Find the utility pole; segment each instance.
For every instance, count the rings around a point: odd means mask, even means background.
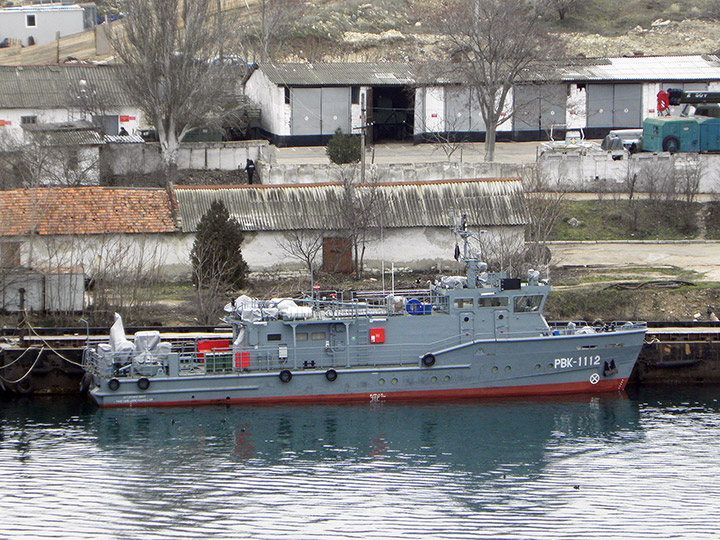
[[[361,178],[361,183],[365,183],[365,159],[366,149],[365,151],[366,143],[366,131],[367,127],[366,108],[366,93],[361,94]]]
[[[219,46],[219,62],[220,66],[224,66],[224,50],[223,43],[224,35],[222,27],[223,20],[222,5],[222,0],[217,0],[217,20],[219,37],[220,41]]]

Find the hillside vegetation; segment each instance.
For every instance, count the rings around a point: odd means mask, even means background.
[[[709,53],[720,50],[720,0],[697,0],[671,3],[652,0],[535,0],[557,37],[566,42],[569,56],[617,56],[639,54],[647,55]],[[292,39],[280,53],[284,60],[333,61],[417,61],[440,56],[438,36],[428,16],[439,2],[435,0],[374,1],[350,0],[318,1],[295,26]],[[569,4],[562,20],[553,5]]]
[[[720,52],[720,0],[695,0],[684,2],[663,2],[655,0],[527,0],[536,4],[557,38],[567,44],[567,56],[669,55]],[[316,0],[304,4],[304,13],[297,17],[291,29],[283,34],[284,43],[273,56],[273,60],[309,62],[332,61],[422,61],[431,58],[445,58],[437,31],[429,16],[440,2],[434,0]],[[222,0],[226,21],[238,36],[251,31],[260,19],[259,0]],[[98,54],[95,49],[94,31],[63,39],[60,48],[61,62],[67,55],[82,60],[112,60],[112,53]],[[51,63],[56,61],[57,50],[54,43],[23,49],[23,55],[12,49],[0,49],[0,63]],[[242,38],[233,36],[225,50],[226,54],[238,55],[250,61],[257,61],[258,57],[253,51],[241,45]],[[115,15],[121,12],[119,0],[101,0],[97,2],[99,12]],[[562,19],[554,6],[559,4],[569,5]]]

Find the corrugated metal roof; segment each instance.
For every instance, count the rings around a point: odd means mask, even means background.
[[[28,124],[23,126],[24,130],[31,133],[36,139],[41,144],[49,146],[69,146],[88,145],[95,146],[104,144],[103,138],[94,126],[88,122],[84,121],[79,122]]]
[[[338,213],[343,195],[343,186],[339,184],[306,185],[213,187],[209,186],[174,186],[182,232],[194,232],[200,220],[215,200],[221,200],[246,231],[281,231],[301,229],[321,230],[341,227]],[[519,179],[484,179],[478,180],[437,181],[396,184],[379,184],[377,188],[385,213],[384,226],[389,228],[406,227],[449,227],[451,214],[467,214],[469,224],[481,226],[509,225],[524,225],[527,221],[522,184]],[[366,197],[371,197],[372,187],[360,186],[356,189]]]
[[[81,80],[86,81],[88,86],[99,94],[98,101],[107,106],[133,106],[132,102],[123,90],[120,82],[122,67],[114,65],[73,65],[19,66],[0,66],[0,108],[6,109],[19,108],[67,108],[71,101],[72,89],[77,88]]]
[[[530,70],[520,76],[520,80],[537,80],[540,73],[540,80],[589,81],[593,80],[608,81],[632,80],[640,81],[703,80],[720,80],[720,58],[715,55],[688,55],[684,56],[658,56],[598,58],[569,58],[556,61],[550,66],[542,62],[540,71]],[[279,85],[302,86],[364,85],[369,86],[427,84],[438,84],[437,77],[441,78],[440,84],[457,84],[463,79],[461,70],[442,69],[429,63],[377,63],[319,63],[315,64],[299,63],[277,64],[265,63],[257,65],[272,83]]]
[[[690,55],[683,56],[621,57],[608,58],[605,62],[581,66],[579,65],[567,66],[560,69],[562,79],[567,81],[582,80],[604,80],[613,81],[622,80],[645,81],[698,80],[720,80],[720,58],[714,55]]]
[[[261,63],[258,67],[274,84],[292,86],[364,85],[373,86],[413,84],[419,80],[419,65],[408,63],[375,62],[373,63],[291,63],[283,64]]]
[[[139,135],[132,135],[104,135],[104,142],[107,143],[123,144],[132,143],[145,143],[145,140]]]

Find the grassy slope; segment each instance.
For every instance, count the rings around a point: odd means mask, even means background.
[[[697,215],[700,208],[699,202],[688,207],[679,203],[657,206],[645,201],[639,201],[635,211],[625,200],[581,201],[565,200],[563,204],[563,211],[551,234],[551,240],[585,241],[601,240],[632,239],[638,240],[649,239],[678,240],[696,238],[698,233]],[[569,222],[573,218],[580,222],[580,226],[572,227]],[[637,219],[633,221],[633,211],[637,212]]]
[[[707,16],[712,5],[712,0],[695,0],[684,2],[664,2],[657,0],[586,0],[577,2],[578,6],[576,10],[568,15],[564,21],[558,21],[554,23],[559,30],[574,32],[593,33],[610,36],[617,35],[625,33],[639,25],[647,29],[652,22],[658,19],[669,20],[680,20],[690,18],[701,18]]]

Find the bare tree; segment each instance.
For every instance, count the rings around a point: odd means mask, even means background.
[[[314,271],[317,257],[323,247],[324,231],[294,230],[286,233],[283,238],[278,244],[282,251],[288,256],[303,263],[311,275]]]
[[[443,152],[448,160],[469,140],[468,133],[470,124],[467,118],[463,118],[461,112],[454,115],[449,115],[441,120],[434,118],[428,119],[416,114],[415,123],[426,139]],[[462,150],[460,153],[460,161],[462,161]],[[464,112],[469,114],[469,110]]]
[[[556,13],[561,22],[570,13],[578,9],[580,2],[579,0],[545,0],[545,4],[544,6],[545,10]]]
[[[104,119],[116,110],[116,105],[108,94],[100,90],[93,83],[83,79],[72,79],[69,85],[67,99],[68,111],[72,120],[76,115],[79,120],[91,122],[101,135],[107,134]]]
[[[693,203],[698,195],[700,189],[700,185],[705,169],[702,159],[698,154],[683,154],[682,157],[675,155],[675,168],[679,193],[684,199],[686,203]]]
[[[674,200],[676,192],[676,179],[674,163],[668,160],[666,161],[653,161],[645,165],[640,171],[641,185],[648,199],[652,203],[660,203]]]
[[[255,23],[249,26],[246,39],[249,43],[249,48],[254,49],[254,57],[258,58],[260,62],[272,61],[290,34],[290,29],[304,14],[307,3],[303,0],[258,0],[259,15],[255,18]]]
[[[526,237],[528,246],[527,253],[527,262],[536,269],[550,263],[550,255],[547,243],[550,238],[551,233],[563,210],[563,203],[566,198],[567,191],[563,182],[559,181],[553,185],[544,177],[535,170],[525,179],[526,205],[529,221],[526,231]]]
[[[171,182],[177,180],[177,161],[179,142],[183,135],[217,110],[228,94],[225,64],[217,61],[223,38],[215,14],[210,12],[208,0],[126,0],[126,16],[123,36],[118,31],[112,38],[112,44],[126,68],[123,82],[129,94],[155,126],[161,146],[166,178]]]
[[[518,276],[522,274],[527,264],[525,260],[524,247],[524,239],[516,233],[506,229],[498,229],[492,234],[485,233],[485,231],[476,237],[476,240],[482,260],[488,264],[488,271],[495,272],[505,272],[509,276]]]
[[[342,182],[342,190],[336,211],[336,220],[344,236],[349,239],[353,253],[353,262],[356,279],[362,279],[364,263],[364,257],[367,245],[379,232],[385,209],[385,202],[377,178],[372,178],[369,183],[361,184],[356,180],[358,176],[356,165],[348,165],[342,167],[340,174]]]
[[[32,131],[28,128],[23,137],[6,136],[0,142],[0,185],[3,189],[28,188],[45,185],[68,186],[77,186],[97,183],[99,176],[99,153],[97,147],[68,143],[74,136],[64,137],[68,132],[55,131],[51,128],[46,129],[41,125],[34,125]],[[74,133],[87,133],[90,138],[97,137],[97,133],[91,130],[79,130]]]
[[[547,69],[547,65],[539,61],[560,55],[558,40],[550,38],[541,23],[539,15],[532,10],[524,0],[443,0],[442,8],[436,18],[445,37],[448,51],[457,61],[450,63],[441,75],[447,75],[447,69],[471,89],[477,99],[485,125],[485,161],[493,161],[494,157],[497,126],[509,118],[512,112],[506,109],[509,94],[514,84],[521,79],[532,80],[534,74]]]
[[[192,281],[197,284],[195,288],[195,310],[199,324],[212,324],[216,322],[219,314],[227,301],[229,291],[231,287],[223,277],[231,265],[229,260],[219,256],[217,251],[207,244],[200,244],[194,252],[198,264],[192,266]]]

